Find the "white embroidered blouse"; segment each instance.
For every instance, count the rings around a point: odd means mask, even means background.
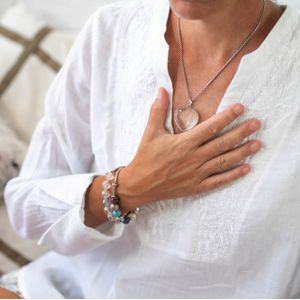
[[[168,46],[164,38],[170,8],[168,0],[137,0],[118,3],[99,9],[88,21],[47,95],[45,115],[36,128],[20,176],[10,181],[5,190],[5,199],[12,224],[21,236],[37,240],[52,250],[19,272],[19,286],[25,298],[250,298],[291,298],[300,296],[300,16],[289,6],[258,50],[243,57],[237,72],[221,102],[218,112],[233,103],[240,102],[246,106],[246,112],[239,122],[252,117],[258,117],[263,123],[262,129],[250,138],[258,138],[264,142],[263,151],[248,159],[253,169],[247,176],[225,187],[200,195],[152,203],[144,206],[136,221],[127,225],[106,223],[93,230],[83,224],[83,210],[85,193],[94,176],[127,164],[132,160],[142,137],[157,88],[164,85],[172,96],[172,86],[168,70]],[[170,104],[166,126],[172,132]]]

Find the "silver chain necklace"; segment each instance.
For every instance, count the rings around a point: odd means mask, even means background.
[[[196,126],[199,122],[200,118],[198,113],[192,106],[193,102],[208,89],[209,86],[214,82],[233,60],[242,50],[248,43],[258,30],[261,25],[264,13],[265,12],[266,0],[263,0],[263,6],[261,14],[255,27],[243,42],[240,47],[236,50],[228,60],[210,80],[192,97],[189,87],[183,53],[183,41],[180,22],[180,18],[178,16],[177,21],[178,33],[179,47],[180,61],[184,77],[186,93],[188,101],[187,106],[176,109],[174,117],[176,125],[181,131],[185,131],[190,129]]]

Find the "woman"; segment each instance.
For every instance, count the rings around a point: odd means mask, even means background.
[[[300,19],[296,12],[267,0],[194,0],[151,0],[116,3],[96,12],[82,31],[65,64],[49,91],[46,101],[46,111],[33,136],[28,154],[19,177],[10,181],[5,192],[6,203],[12,224],[22,237],[34,239],[54,250],[17,272],[17,281],[12,275],[2,279],[2,295],[9,290],[27,298],[258,298],[296,297],[300,295],[300,251],[299,192],[300,162],[298,151],[300,142],[299,117],[299,53]],[[110,180],[117,182],[115,203],[111,203],[113,192],[107,185],[107,172],[114,170]],[[110,208],[119,200],[119,207]],[[160,86],[156,101],[154,95]]]

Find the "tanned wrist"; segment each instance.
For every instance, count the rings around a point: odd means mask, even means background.
[[[129,171],[128,166],[120,171],[118,182],[117,195],[120,200],[120,203],[122,210],[127,211],[131,211],[138,207],[139,207],[146,203],[146,200],[144,199],[142,194],[138,192],[138,189],[134,188],[131,184],[132,180],[132,176]]]

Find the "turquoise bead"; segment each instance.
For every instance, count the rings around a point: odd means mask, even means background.
[[[112,216],[115,218],[117,218],[121,216],[121,211],[119,210],[114,211],[112,212]]]

